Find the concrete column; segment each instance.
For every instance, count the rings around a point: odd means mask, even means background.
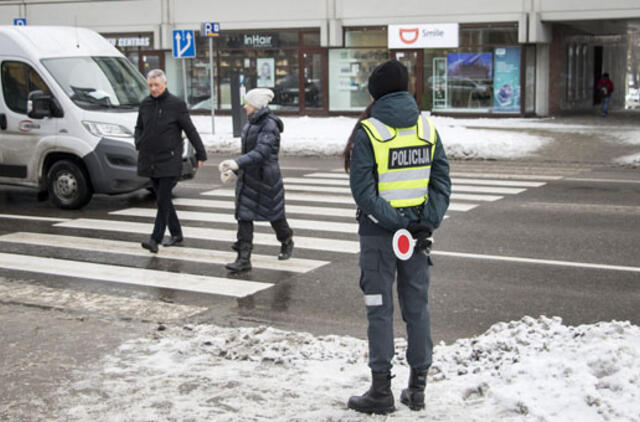
[[[550,64],[549,60],[550,56],[550,44],[536,44],[536,96],[535,113],[539,116],[549,116],[549,80]]]
[[[171,14],[171,7],[174,3],[170,0],[159,0],[161,9],[161,20],[158,33],[159,33],[159,37],[156,40],[156,49],[172,49],[171,35],[172,27],[171,23],[173,18]]]

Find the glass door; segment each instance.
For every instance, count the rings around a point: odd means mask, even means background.
[[[301,81],[298,87],[304,94],[300,99],[301,112],[326,111],[327,106],[324,76],[328,74],[327,63],[327,55],[326,51],[316,50],[304,50],[301,55],[302,64],[301,69]]]
[[[408,70],[409,79],[408,90],[414,97],[418,105],[420,104],[422,91],[422,71],[423,73],[422,62],[423,50],[391,50],[391,58],[397,60],[406,66]]]
[[[149,71],[153,69],[164,69],[164,52],[160,51],[139,51],[139,57],[138,66],[141,73],[146,76]]]

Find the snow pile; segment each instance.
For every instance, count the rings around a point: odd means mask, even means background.
[[[368,388],[367,345],[363,340],[337,336],[316,337],[305,333],[287,332],[270,328],[224,328],[212,326],[170,328],[151,337],[127,342],[113,355],[104,358],[99,367],[89,368],[77,374],[78,381],[62,389],[56,417],[69,421],[170,420],[252,421],[257,420],[302,421],[356,421],[383,420],[347,410],[345,404],[349,395],[362,393]],[[640,328],[627,322],[608,322],[572,327],[563,325],[560,318],[526,317],[519,321],[496,324],[480,336],[436,347],[427,390],[427,410],[413,413],[398,402],[397,411],[384,420],[395,421],[424,420],[457,421],[511,420],[516,421],[640,421]],[[409,372],[403,359],[407,343],[397,339],[393,388],[397,398],[406,381]]]
[[[615,160],[616,163],[619,164],[632,167],[640,167],[640,152],[635,154],[620,157]]]
[[[442,138],[449,158],[473,159],[493,159],[522,157],[533,153],[547,143],[548,139],[513,130],[509,131],[499,130],[468,128],[464,126],[475,122],[471,120],[458,120],[450,118],[433,117],[434,122]],[[282,154],[322,156],[337,155],[341,154],[357,120],[349,117],[281,117],[285,126],[281,141]],[[233,138],[232,131],[231,117],[227,116],[216,117],[216,134],[211,136],[211,116],[194,116],[193,120],[200,133],[207,149],[213,152],[235,154],[240,153],[240,138]]]

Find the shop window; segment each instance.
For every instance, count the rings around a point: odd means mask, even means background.
[[[574,101],[574,72],[575,74],[574,46],[570,44],[567,48],[567,56],[566,85],[566,95],[567,101]]]
[[[371,101],[368,89],[368,78],[374,67],[390,58],[387,48],[378,49],[368,48],[351,48],[349,49],[333,49],[329,51],[329,84],[330,92],[329,96],[330,102],[329,107],[330,111],[360,111],[368,106]]]
[[[303,40],[302,41],[305,46],[319,46],[321,45],[320,38],[320,33],[319,31],[315,31],[313,32],[303,32],[302,35]]]
[[[521,101],[520,66],[520,47],[513,46],[503,47],[480,47],[472,49],[428,49],[424,51],[423,74],[424,90],[421,96],[421,109],[451,112],[476,112],[519,113]]]
[[[459,41],[461,46],[493,45],[516,44],[518,43],[518,34],[517,25],[502,26],[462,26],[460,29],[460,34]]]
[[[375,28],[347,28],[344,30],[345,42],[345,47],[387,47],[388,43],[387,32],[387,27],[377,27]]]
[[[264,87],[272,89],[274,93],[274,98],[270,106],[274,109],[297,111],[299,107],[298,60],[298,53],[294,50],[221,50],[220,55],[220,76],[219,85],[220,105],[222,109],[231,109],[231,77],[238,72],[242,84],[247,90],[259,87]]]

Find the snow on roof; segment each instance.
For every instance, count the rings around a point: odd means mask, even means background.
[[[121,56],[117,49],[96,32],[86,28],[51,26],[0,26],[0,45],[5,54],[20,55],[28,55],[34,60],[53,57],[102,56]]]

